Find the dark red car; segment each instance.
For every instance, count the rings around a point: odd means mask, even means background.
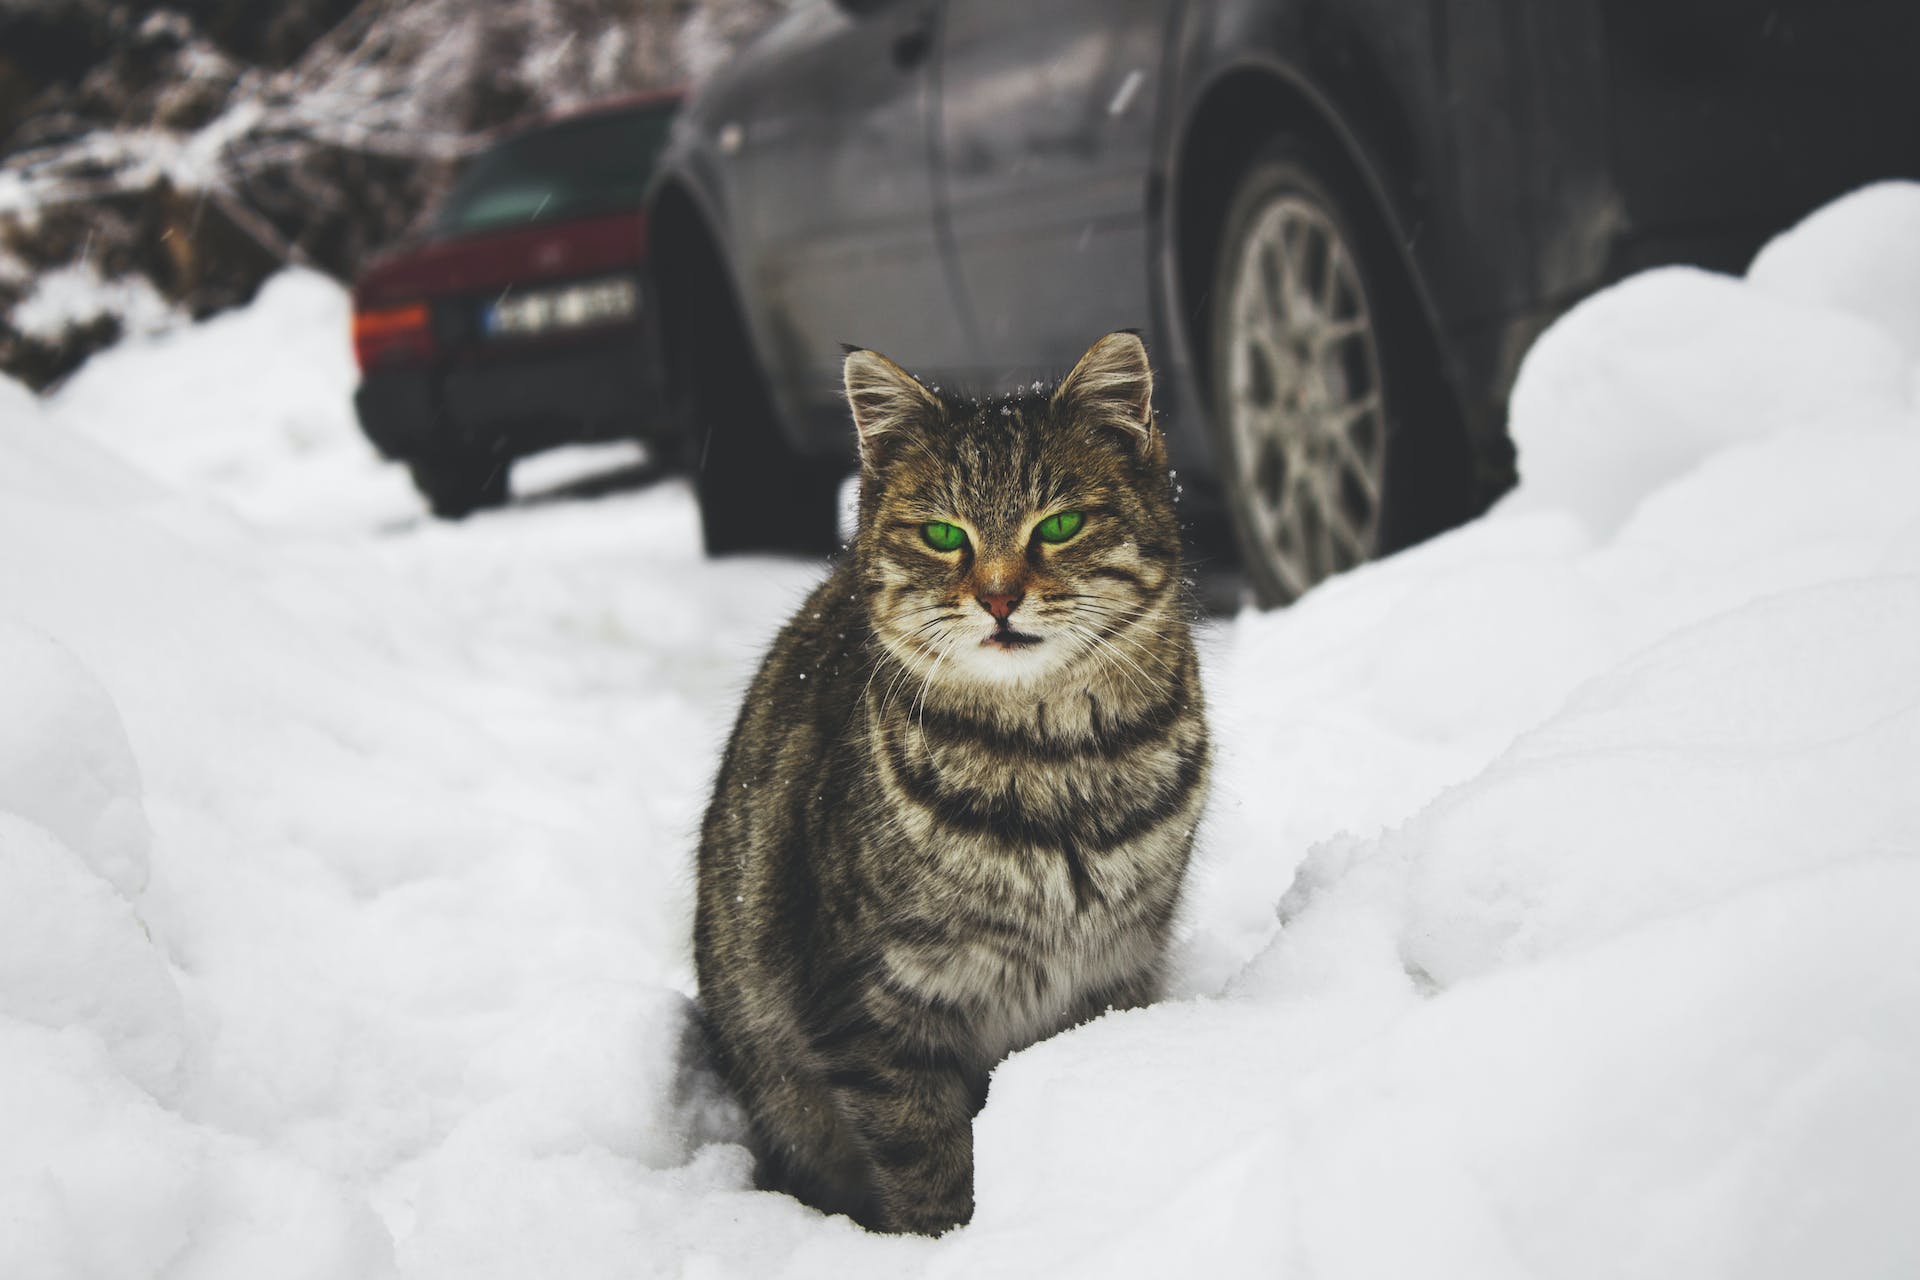
[[[510,464],[515,458],[566,443],[636,437],[669,451],[677,436],[664,409],[646,277],[647,231],[642,198],[681,96],[676,92],[620,100],[510,131],[472,160],[415,238],[370,262],[355,285],[353,335],[362,381],[354,399],[362,428],[384,456],[406,463],[435,514],[454,518],[506,499]]]

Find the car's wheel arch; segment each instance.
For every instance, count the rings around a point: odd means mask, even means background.
[[[766,347],[756,327],[747,291],[741,287],[734,255],[727,251],[721,214],[700,183],[674,172],[657,179],[648,201],[648,259],[657,305],[656,329],[669,398],[676,404],[686,405],[699,360],[745,361],[730,370],[734,375],[758,375],[768,390],[776,425],[791,444],[798,441],[791,407],[784,402],[766,357]],[[715,308],[739,345],[734,351],[700,350],[697,344],[714,333]]]
[[[689,393],[695,352],[689,349],[698,328],[689,320],[700,291],[723,284],[731,289],[704,204],[683,180],[671,179],[657,184],[648,202],[648,261],[657,315],[653,330],[657,337],[669,398],[680,404]]]
[[[1388,167],[1346,118],[1297,68],[1275,59],[1251,56],[1215,71],[1190,99],[1192,104],[1178,130],[1171,167],[1174,208],[1170,224],[1181,339],[1193,369],[1209,368],[1211,347],[1206,300],[1217,266],[1218,236],[1237,185],[1255,159],[1279,135],[1290,133],[1308,138],[1344,167],[1349,184],[1366,195],[1360,214],[1374,243],[1387,247],[1398,285],[1416,306],[1432,346],[1429,354],[1457,398],[1458,378],[1439,343],[1439,311],[1411,247],[1408,200],[1395,187],[1419,184],[1408,146],[1388,146],[1407,175],[1400,185],[1388,182]],[[1394,108],[1378,102],[1355,122],[1372,137],[1402,137]]]

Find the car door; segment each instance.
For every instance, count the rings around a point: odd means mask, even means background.
[[[949,0],[943,13],[940,43],[937,177],[956,276],[978,338],[980,382],[1003,383],[1067,365],[1104,331],[1148,325],[1149,279],[1147,207],[1151,156],[1172,0]]]
[[[722,145],[738,149],[748,304],[756,310],[770,371],[815,433],[844,429],[844,407],[835,399],[842,342],[878,348],[910,368],[951,361],[966,339],[949,296],[935,235],[929,149],[933,0],[814,0],[787,20],[777,74],[765,80],[737,134],[731,122],[720,123]]]

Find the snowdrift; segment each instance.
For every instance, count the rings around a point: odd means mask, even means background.
[[[103,358],[49,406],[0,383],[0,1276],[1165,1275],[1920,1275],[1920,1109],[1920,649],[1920,186],[1888,184],[1836,202],[1766,248],[1744,280],[1671,269],[1628,280],[1565,316],[1530,353],[1512,404],[1522,487],[1472,526],[1328,584],[1283,614],[1244,616],[1206,641],[1221,768],[1168,1003],[1090,1023],[1009,1059],[977,1124],[977,1219],[942,1241],[882,1239],[751,1188],[733,1114],[687,1050],[686,885],[702,786],[757,648],[809,583],[805,565],[702,563],[684,491],[512,510],[452,530],[414,523],[403,491],[366,497],[373,468],[341,415],[339,302],[313,277],[283,278],[251,310]]]

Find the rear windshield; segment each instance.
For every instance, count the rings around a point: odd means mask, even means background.
[[[447,235],[580,217],[639,207],[653,163],[665,139],[674,108],[662,106],[593,116],[563,122],[508,138],[476,157],[461,174],[433,218],[433,229]]]

